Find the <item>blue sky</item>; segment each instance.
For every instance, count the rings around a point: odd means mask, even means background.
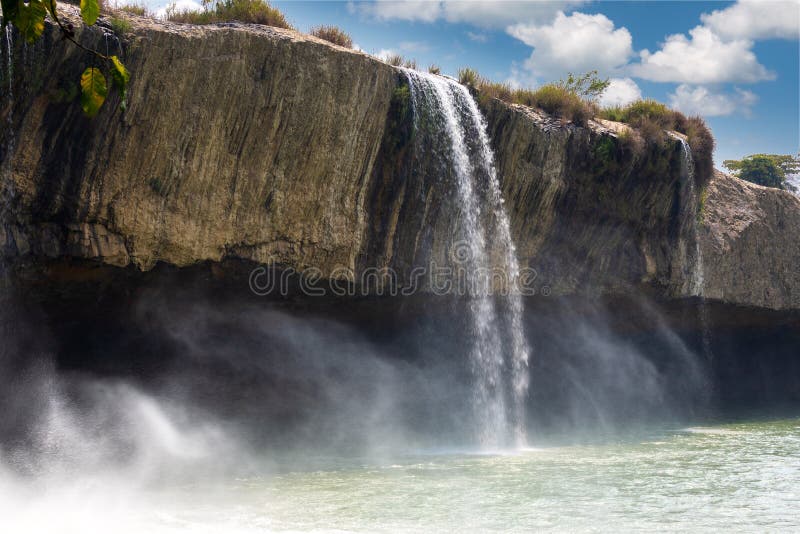
[[[418,61],[420,68],[437,63],[444,73],[455,74],[460,67],[471,66],[489,78],[522,86],[533,86],[562,78],[568,71],[581,72],[595,68],[613,81],[603,103],[623,103],[639,96],[656,98],[691,115],[700,114],[707,120],[717,140],[716,162],[759,152],[795,154],[800,147],[800,55],[797,44],[800,31],[800,1],[676,2],[597,1],[565,0],[556,2],[474,1],[283,1],[272,1],[301,32],[320,24],[334,24],[347,31],[362,50],[377,55],[395,52]],[[149,5],[160,8],[164,0],[147,0]]]

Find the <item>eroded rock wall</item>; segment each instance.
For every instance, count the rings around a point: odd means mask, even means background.
[[[265,27],[191,27],[138,20],[132,33],[124,37],[125,61],[132,75],[127,112],[120,111],[112,99],[92,121],[84,118],[75,96],[74,83],[92,58],[76,47],[59,40],[51,27],[39,45],[24,47],[18,39],[14,57],[27,58],[16,66],[13,118],[17,139],[13,156],[13,245],[20,254],[75,255],[149,270],[158,260],[180,266],[231,255],[260,262],[273,261],[299,267],[353,266],[363,233],[365,190],[381,139],[396,73],[392,68],[362,53],[348,51],[293,32]],[[104,49],[105,39],[99,29],[82,29],[79,41]],[[65,16],[75,11],[66,5]]]
[[[0,104],[0,119],[14,125],[2,131],[4,182],[4,232],[0,232],[0,244],[6,255],[36,266],[50,258],[75,258],[147,271],[159,262],[181,267],[211,260],[240,259],[300,269],[315,267],[326,276],[338,269],[395,268],[402,274],[430,259],[446,262],[452,223],[452,188],[447,176],[415,168],[409,104],[402,96],[403,73],[375,58],[287,30],[237,24],[197,27],[134,18],[131,32],[122,38],[124,59],[132,74],[127,112],[119,110],[113,97],[94,120],[85,119],[76,100],[78,75],[92,62],[90,56],[60,39],[52,27],[34,47],[14,41],[14,99]],[[600,121],[579,129],[527,108],[491,101],[483,103],[520,263],[537,270],[536,290],[560,294],[631,294],[644,289],[666,297],[688,296],[698,265],[694,234],[699,233],[704,259],[703,294],[730,303],[771,308],[800,308],[799,278],[800,200],[717,174],[705,193],[689,189],[679,140],[640,151],[619,137],[624,126]],[[80,30],[80,41],[99,48],[118,46],[99,28]],[[64,16],[79,26],[74,7],[63,6]]]
[[[786,192],[749,183],[716,171],[700,213],[701,227],[700,235],[705,267],[705,295],[710,299],[775,309],[800,309],[800,198]]]

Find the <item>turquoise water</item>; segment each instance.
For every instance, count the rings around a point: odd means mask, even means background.
[[[291,532],[295,531],[334,532],[528,531],[539,530],[600,532],[617,531],[712,531],[727,530],[759,532],[800,529],[800,419],[731,424],[657,432],[645,438],[589,445],[534,448],[511,454],[423,454],[378,461],[329,460],[329,468],[210,483],[150,488],[127,495],[118,488],[112,500],[102,498],[102,484],[70,494],[72,501],[56,494],[34,498],[31,510],[14,509],[18,530],[32,529],[37,519],[48,520],[44,513],[61,513],[63,531],[103,531],[107,523],[130,532]]]

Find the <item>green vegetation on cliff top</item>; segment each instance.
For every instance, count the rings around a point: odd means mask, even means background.
[[[203,0],[203,9],[199,11],[188,9],[178,9],[174,3],[166,9],[166,17],[169,21],[202,25],[224,22],[237,22],[258,24],[288,29],[292,27],[281,12],[264,0]]]

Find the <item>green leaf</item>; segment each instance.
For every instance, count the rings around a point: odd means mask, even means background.
[[[81,105],[84,112],[90,118],[95,116],[105,101],[108,91],[105,78],[100,70],[91,66],[83,72],[80,83],[82,92],[81,97]]]
[[[119,91],[121,100],[120,106],[124,112],[126,108],[126,92],[128,83],[130,78],[130,74],[116,55],[111,56],[112,67],[111,70],[112,81],[115,88]]]
[[[111,72],[114,85],[119,91],[124,91],[130,79],[130,74],[116,55],[111,56],[112,66]]]
[[[94,24],[98,17],[100,12],[100,8],[98,0],[81,0],[80,3],[81,15],[85,23],[90,26]]]
[[[16,18],[13,22],[26,40],[31,44],[40,37],[44,30],[44,20],[47,12],[45,7],[41,0],[31,0],[27,5],[20,0],[17,9],[18,9]]]

